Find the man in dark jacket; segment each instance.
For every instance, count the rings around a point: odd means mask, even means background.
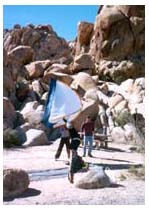
[[[89,145],[88,152],[88,156],[92,157],[92,154],[91,154],[93,146],[93,142],[94,136],[93,138],[94,130],[94,123],[89,115],[86,119],[86,120],[81,126],[81,134],[82,132],[84,136],[83,139],[84,143],[82,144],[84,145],[83,150],[83,157],[87,156],[86,155],[86,151],[88,143]]]

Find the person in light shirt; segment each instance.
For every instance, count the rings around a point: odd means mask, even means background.
[[[55,159],[57,160],[60,156],[63,148],[65,144],[66,146],[66,148],[68,159],[70,158],[70,135],[68,129],[67,130],[66,125],[62,125],[59,129],[60,129],[61,137],[61,138],[57,151],[55,155]]]

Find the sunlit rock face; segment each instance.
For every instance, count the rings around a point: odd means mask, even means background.
[[[117,5],[115,6],[103,6],[97,15],[94,27],[94,31],[92,39],[90,45],[90,53],[94,56],[95,60],[98,65],[97,70],[98,74],[109,77],[114,81],[119,82],[131,77],[136,78],[144,75],[144,58],[145,36],[145,6],[134,6],[136,5],[122,6]]]

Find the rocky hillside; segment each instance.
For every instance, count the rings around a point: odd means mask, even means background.
[[[110,133],[113,141],[119,141],[123,142],[132,141],[139,144],[144,144],[144,114],[145,82],[144,78],[145,74],[145,52],[144,48],[145,44],[145,10],[144,6],[116,6],[102,6],[98,12],[95,23],[80,22],[78,25],[78,31],[76,40],[68,43],[65,39],[59,37],[50,25],[41,25],[35,26],[31,24],[24,27],[16,24],[12,30],[4,29],[4,49],[3,47],[4,60],[3,69],[4,73],[3,84],[4,96],[3,100],[4,130],[4,146],[9,146],[13,144],[23,145],[21,144],[31,145],[48,144],[50,139],[56,138],[59,133],[55,130],[47,129],[41,122],[44,107],[47,96],[49,83],[51,78],[56,78],[66,83],[78,93],[82,101],[83,106],[82,111],[78,117],[74,120],[75,127],[79,130],[81,123],[89,113],[94,119],[96,115],[96,130],[98,131],[103,128],[99,124],[101,114],[107,115],[108,132]]]

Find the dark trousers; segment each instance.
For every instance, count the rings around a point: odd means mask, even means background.
[[[66,145],[67,155],[69,159],[70,157],[70,138],[68,137],[64,138],[61,138],[59,146],[55,156],[55,157],[57,160],[60,156],[64,145]]]

